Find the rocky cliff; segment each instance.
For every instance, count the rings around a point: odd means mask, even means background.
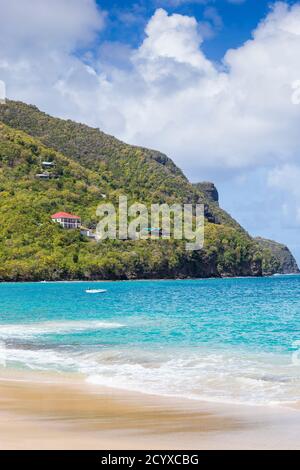
[[[299,268],[295,259],[288,247],[284,245],[271,240],[265,239],[257,236],[256,240],[258,244],[265,252],[263,268],[263,274],[268,275],[277,273],[284,274],[289,274],[300,273]]]
[[[194,187],[198,189],[204,193],[209,201],[214,203],[219,204],[219,196],[218,191],[214,183],[210,182],[199,182],[201,183],[196,183],[195,182]]]

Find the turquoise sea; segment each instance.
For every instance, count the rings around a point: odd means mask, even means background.
[[[300,276],[277,276],[269,278],[259,278],[89,283],[24,283],[0,284],[0,366],[38,370],[50,370],[82,373],[89,382],[142,392],[223,402],[258,404],[267,404],[300,401],[300,344]],[[106,293],[88,294],[85,289],[107,289]]]

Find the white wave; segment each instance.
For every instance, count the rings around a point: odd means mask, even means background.
[[[182,350],[172,351],[163,350],[151,351],[145,349],[132,350],[102,349],[89,351],[81,349],[77,350],[72,349],[27,349],[7,348],[2,351],[0,345],[0,359],[4,353],[7,365],[17,365],[33,369],[78,372],[85,375],[87,382],[97,385],[151,394],[223,403],[237,403],[251,405],[268,405],[293,403],[300,400],[300,375],[299,368],[291,366],[289,358],[281,356],[260,354],[254,355],[243,354],[233,350],[225,353],[212,353],[207,350],[191,351]]]
[[[104,329],[122,328],[125,325],[114,322],[106,322],[94,320],[88,321],[53,321],[23,324],[0,324],[0,339],[17,338],[30,338],[38,335],[49,334],[56,334],[73,333],[91,330],[94,331]]]
[[[86,380],[90,383],[97,385],[152,394],[222,403],[256,405],[271,405],[283,403],[293,403],[300,400],[300,382],[299,371],[290,369],[289,364],[276,361],[268,363],[269,357],[265,358],[266,362],[252,358],[246,359],[239,356],[211,354],[200,355],[180,358],[163,361],[159,364],[144,364],[133,362],[98,363],[97,367],[90,371]],[[290,376],[282,378],[289,370]],[[88,373],[87,368],[83,372]],[[273,380],[267,380],[269,376]]]
[[[22,349],[0,348],[0,357],[4,358],[7,366],[14,365],[16,364],[25,368],[33,370],[47,371],[48,370],[78,372],[78,359],[74,356],[51,350],[38,350]]]

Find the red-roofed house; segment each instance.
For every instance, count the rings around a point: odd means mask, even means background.
[[[78,216],[69,213],[63,212],[59,212],[57,213],[52,215],[51,218],[53,221],[59,223],[63,228],[68,229],[76,229],[81,227],[81,218]]]

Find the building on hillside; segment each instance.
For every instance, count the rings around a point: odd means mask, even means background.
[[[42,167],[47,168],[53,168],[55,166],[55,162],[49,161],[43,161],[42,163]]]
[[[81,227],[81,219],[79,216],[64,212],[59,212],[57,213],[52,215],[51,218],[54,222],[58,223],[65,229],[77,229]]]
[[[93,230],[83,227],[81,227],[81,235],[88,237],[88,238],[96,240],[96,235],[93,231]]]
[[[55,174],[47,172],[43,172],[43,173],[36,174],[36,178],[43,180],[55,179],[59,178],[59,176]]]
[[[36,174],[36,178],[43,180],[47,180],[51,178],[50,174],[47,172],[42,173]]]

